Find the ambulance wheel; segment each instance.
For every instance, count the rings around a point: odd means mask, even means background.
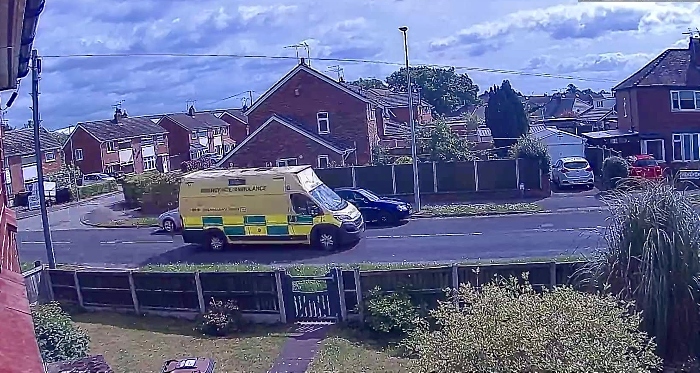
[[[335,229],[327,228],[320,228],[314,232],[312,243],[312,247],[325,251],[335,251],[338,246],[338,236]]]
[[[227,240],[223,233],[217,230],[214,230],[207,232],[205,245],[206,249],[213,251],[223,251],[227,244]]]

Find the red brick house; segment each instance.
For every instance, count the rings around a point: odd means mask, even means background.
[[[378,144],[377,122],[383,108],[379,102],[311,68],[303,60],[253,103],[246,111],[250,135],[223,158],[217,165],[239,167],[274,165],[308,164],[319,167],[325,167],[333,165],[366,164],[371,162],[372,148]]]
[[[618,130],[608,132],[608,141],[639,142],[639,153],[653,155],[675,168],[700,161],[700,36],[691,34],[688,48],[679,49],[673,48],[665,51],[629,77],[614,87],[618,117]]]
[[[70,164],[74,164],[84,173],[104,172],[108,173],[119,172],[130,174],[153,170],[168,172],[171,168],[168,133],[166,129],[155,124],[157,120],[153,116],[131,117],[117,108],[113,119],[78,123],[70,135],[64,147],[65,161]]]
[[[245,112],[245,108],[236,109],[227,109],[203,111],[201,112],[210,112],[222,120],[229,124],[228,131],[229,136],[234,142],[234,144],[240,144],[250,133],[248,125],[248,119],[244,112]]]
[[[236,143],[230,136],[229,130],[232,125],[211,112],[196,112],[195,107],[191,105],[187,113],[177,113],[164,115],[157,124],[167,130],[170,143],[171,158],[173,166],[178,167],[184,161],[195,160],[206,154],[214,154],[222,156],[230,151]],[[235,129],[239,130],[240,124]]]
[[[37,182],[37,164],[35,156],[34,128],[13,129],[5,132],[3,140],[5,179],[6,187],[8,195],[12,195],[23,190],[29,190],[34,183]],[[42,162],[41,166],[45,175],[59,170],[63,164],[63,160],[62,147],[57,138],[43,128],[40,128],[40,141],[42,153]]]

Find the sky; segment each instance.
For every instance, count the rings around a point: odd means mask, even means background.
[[[43,58],[39,105],[43,126],[52,129],[64,128],[78,122],[111,118],[117,101],[133,116],[187,111],[187,102],[194,99],[197,110],[241,107],[249,89],[256,99],[297,64],[295,49],[287,47],[304,42],[309,46],[312,67],[336,77],[329,67],[339,64],[346,80],[374,77],[382,79],[399,68],[404,59],[403,38],[398,27],[407,25],[410,65],[426,64],[457,67],[457,72],[468,73],[483,91],[507,78],[523,94],[551,93],[572,83],[582,88],[609,89],[669,47],[686,48],[688,27],[700,26],[700,3],[623,3],[540,0],[465,0],[196,0],[48,0],[40,18],[35,46]],[[21,81],[19,98],[4,115],[13,127],[21,126],[31,119],[30,78]],[[482,72],[484,68],[556,75],[560,78]],[[141,54],[206,54],[229,55],[222,57],[137,56]],[[316,61],[312,58],[370,60],[384,63]],[[112,57],[65,57],[86,54],[117,54]],[[231,55],[261,55],[287,58],[240,58]],[[5,91],[0,98],[6,101],[10,93]],[[583,78],[571,81],[562,77]]]

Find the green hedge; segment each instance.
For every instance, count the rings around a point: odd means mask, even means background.
[[[78,188],[80,198],[87,198],[100,195],[118,190],[118,184],[113,181],[108,181],[106,182],[98,183]]]
[[[144,213],[160,213],[176,207],[178,202],[179,190],[182,173],[176,171],[167,173],[162,173],[156,171],[135,175],[127,176],[122,182],[122,187],[126,204],[131,207],[136,208],[141,208]]]

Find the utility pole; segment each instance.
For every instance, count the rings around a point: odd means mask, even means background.
[[[413,171],[413,185],[415,209],[416,213],[421,210],[420,190],[419,184],[417,152],[416,135],[415,123],[413,111],[413,99],[409,63],[407,37],[407,27],[403,26],[398,29],[403,33],[404,40],[405,62],[407,81],[407,88],[409,112],[409,116],[411,139],[411,148]]]
[[[49,269],[56,269],[55,255],[53,247],[48,217],[44,186],[44,178],[42,164],[42,156],[40,140],[40,129],[41,123],[38,103],[39,95],[39,84],[41,69],[41,60],[38,56],[38,52],[35,48],[32,52],[32,61],[31,65],[32,77],[32,104],[35,158],[36,162],[38,183],[36,192],[39,193],[39,197],[42,221],[45,246],[49,263]]]

